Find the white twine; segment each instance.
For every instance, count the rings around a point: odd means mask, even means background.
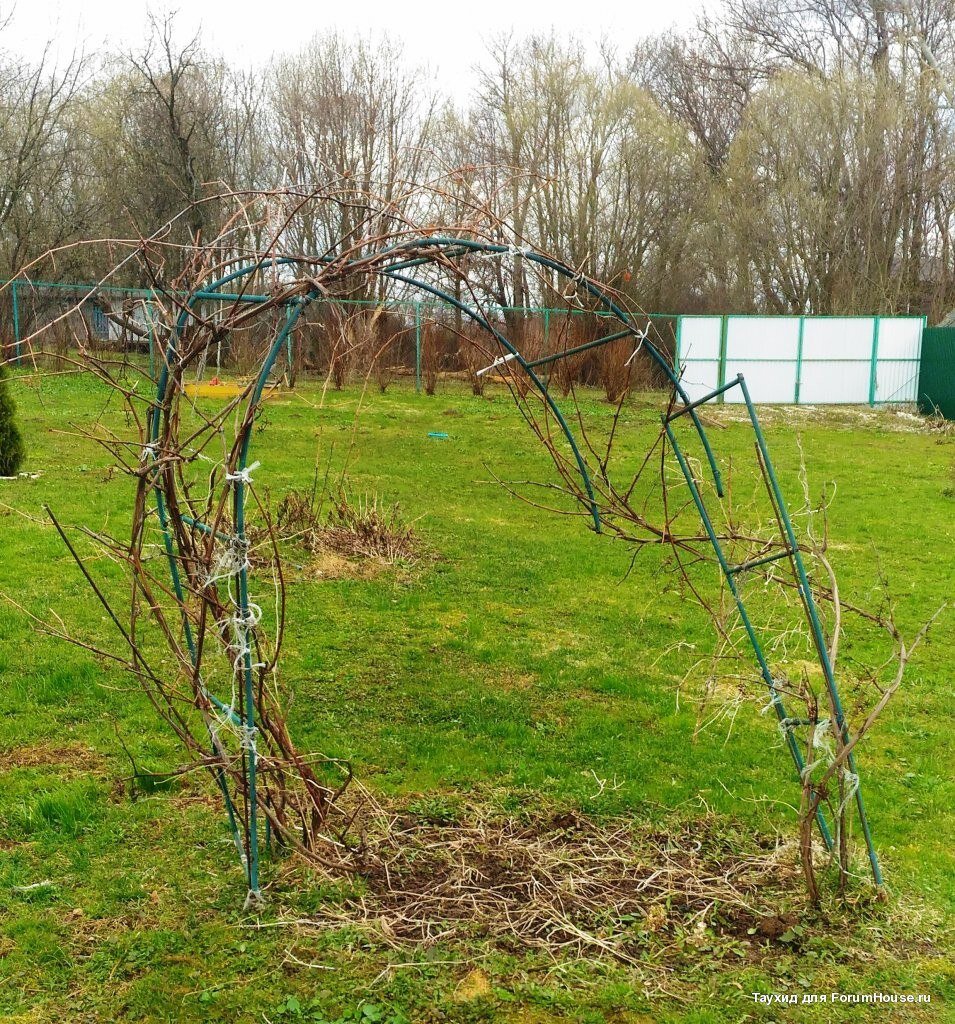
[[[846,788],[844,797],[836,813],[837,819],[841,818],[842,814],[849,803],[855,796],[859,789],[860,779],[859,775],[846,769],[841,769],[841,776],[843,784]]]
[[[257,753],[256,746],[256,737],[259,730],[255,725],[249,726],[241,723],[236,729],[242,749],[254,755]]]
[[[225,481],[234,483],[240,482],[246,485],[251,485],[253,481],[250,474],[262,464],[258,460],[249,466],[238,470],[235,472],[226,472],[225,477]]]
[[[233,638],[231,643],[227,644],[227,648],[236,652],[233,661],[234,668],[238,671],[246,656],[252,653],[250,637],[254,635],[255,628],[261,620],[262,614],[261,608],[250,601],[244,613],[240,607],[226,622],[231,628]],[[264,667],[264,663],[254,663],[249,667],[254,668]]]
[[[586,277],[582,272],[578,272],[568,279],[568,284],[567,289],[561,292],[562,297],[570,301],[576,299],[576,292],[574,286],[586,283]]]
[[[140,462],[147,462],[151,456],[155,457],[158,447],[158,442],[152,441],[143,445],[140,457]]]
[[[771,710],[775,710],[778,704],[779,698],[778,693],[774,688],[770,690],[770,698],[768,702],[760,711],[760,715],[766,715]]]
[[[231,537],[228,542],[218,549],[212,565],[206,577],[205,586],[209,586],[221,580],[239,575],[243,571],[251,567],[248,559],[249,543],[248,539],[237,535]]]
[[[828,717],[817,721],[813,734],[813,738],[812,745],[814,749],[823,749],[830,753],[832,750],[832,742],[830,733],[831,721]]]
[[[811,762],[806,764],[800,773],[802,781],[806,781],[815,769],[821,765],[831,763],[833,759],[833,750],[832,739],[830,733],[831,721],[828,717],[817,722],[813,731],[811,748],[822,752],[820,756]]]

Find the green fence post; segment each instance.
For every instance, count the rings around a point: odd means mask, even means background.
[[[21,366],[21,346],[18,293],[18,286],[15,280],[11,286],[13,328],[14,336],[14,346],[15,358],[17,366]]]
[[[546,307],[543,311],[543,346],[545,353],[549,353],[549,337],[550,309]]]
[[[416,392],[420,394],[422,387],[422,328],[421,303],[419,299],[415,304],[415,384]]]
[[[796,375],[794,393],[794,404],[798,405],[800,400],[801,378],[803,351],[805,317],[800,315],[798,333],[796,363]]]
[[[881,318],[875,315],[874,320],[870,374],[869,403],[870,407],[875,406],[877,386],[878,354],[879,331]]]
[[[718,379],[717,387],[721,388],[725,385],[726,381],[727,345],[728,323],[729,316],[724,314],[721,318],[721,327],[719,356]],[[717,400],[720,405],[724,403],[724,394],[720,394]]]

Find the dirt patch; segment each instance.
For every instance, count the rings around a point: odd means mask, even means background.
[[[303,561],[297,561],[293,566],[299,579],[310,580],[373,580],[381,575],[389,568],[385,563],[377,560],[348,558],[334,551],[326,550],[319,550]]]
[[[0,772],[23,768],[48,767],[56,767],[65,773],[76,774],[85,774],[103,772],[105,763],[104,758],[91,748],[80,744],[57,745],[42,743],[19,746],[0,752]]]
[[[355,894],[328,908],[313,926],[365,924],[385,944],[480,941],[512,954],[539,948],[563,959],[609,959],[663,974],[681,957],[730,951],[736,959],[762,960],[797,945],[813,917],[805,903],[796,846],[773,837],[727,833],[725,823],[710,815],[667,832],[652,830],[628,818],[597,822],[571,810],[509,817],[468,804],[457,817],[438,821],[406,810],[366,820],[360,841],[354,847],[360,882]],[[859,905],[872,903],[874,896],[859,892]],[[831,933],[830,922],[819,925]]]

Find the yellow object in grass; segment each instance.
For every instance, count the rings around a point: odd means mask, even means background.
[[[191,397],[231,399],[241,395],[247,388],[250,382],[246,380],[238,381],[220,381],[216,378],[210,381],[186,383],[184,387],[185,393]],[[270,398],[281,390],[277,384],[266,389],[263,398]]]

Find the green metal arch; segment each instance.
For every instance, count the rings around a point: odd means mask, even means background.
[[[503,255],[513,252],[565,277],[592,296],[610,314],[618,319],[624,329],[594,343],[601,344],[629,335],[638,340],[667,377],[691,419],[703,446],[718,495],[723,493],[721,478],[706,431],[695,410],[702,400],[693,403],[683,388],[677,368],[639,331],[628,314],[603,289],[568,266],[530,249],[438,236],[427,236],[402,242],[379,251],[377,257],[394,255],[396,261],[376,267],[373,272],[439,297],[483,328],[521,366],[554,416],[573,452],[589,501],[595,532],[600,532],[600,516],[587,464],[568,424],[547,387],[518,349],[478,310],[437,287],[405,272],[434,263],[439,255],[452,258],[475,252]],[[194,291],[185,302],[170,337],[165,360],[158,378],[155,405],[150,409],[147,432],[152,447],[159,438],[160,417],[168,396],[169,370],[177,354],[178,342],[197,302],[205,298],[221,298],[225,301],[261,301],[261,297],[221,294],[223,286],[270,267],[305,266],[331,262],[331,258],[280,257],[252,262]],[[285,322],[263,360],[249,399],[249,410],[257,404],[279,353],[305,308],[319,296],[317,286],[289,303]],[[820,652],[827,683],[843,729],[845,724],[815,605],[787,516],[787,525],[798,571],[799,587]],[[253,744],[248,761],[250,847],[245,862],[250,893],[259,894],[259,858],[257,825],[256,758]],[[746,612],[697,489],[668,422],[664,422],[667,435],[674,448],[731,589],[746,623]],[[241,473],[247,466],[253,428],[251,419],[241,439],[233,498],[234,521],[238,539],[244,540],[246,485]],[[181,602],[184,594],[161,487],[157,478],[152,485],[175,593]],[[254,674],[251,652],[245,651],[242,668],[244,707],[238,724],[249,731],[255,731]],[[746,628],[781,722],[788,721],[758,640],[750,627]],[[243,615],[249,611],[248,572],[244,567],[238,574],[238,606]],[[877,883],[882,877],[870,838],[860,791],[856,798]],[[765,444],[744,384],[740,377],[762,453],[771,471]],[[801,752],[789,733],[786,742],[798,772],[805,768]],[[220,778],[234,837],[238,840],[233,806],[225,780]],[[197,651],[189,622],[184,618],[184,632],[193,661]],[[823,839],[831,846],[831,836],[821,813],[817,815]],[[235,712],[209,693],[209,699],[221,710]],[[423,247],[434,251],[421,255]]]

